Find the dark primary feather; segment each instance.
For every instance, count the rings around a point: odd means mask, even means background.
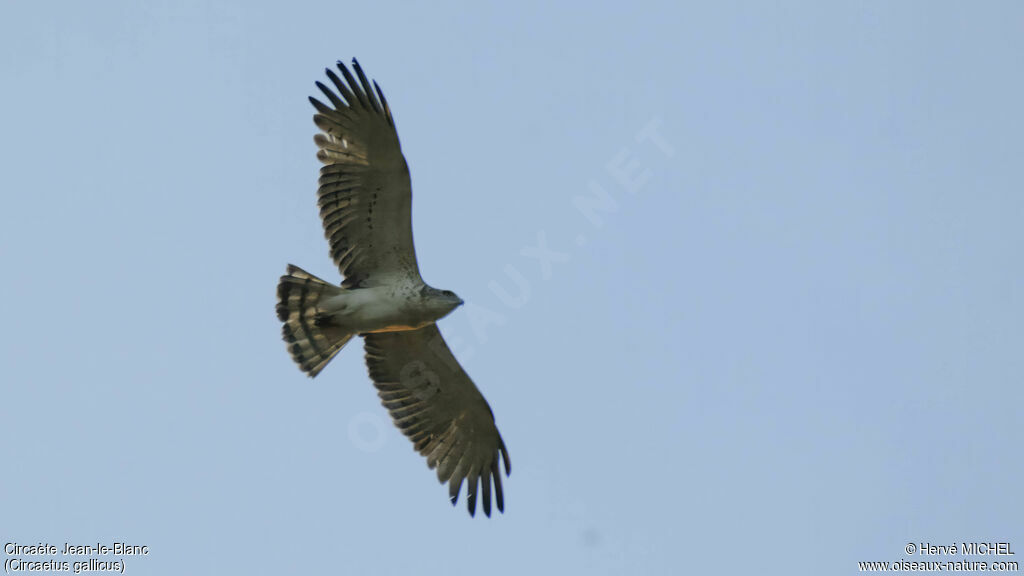
[[[332,258],[345,277],[344,288],[379,286],[396,282],[421,282],[415,255],[411,225],[411,185],[407,166],[401,150],[391,111],[378,86],[370,84],[358,63],[352,60],[358,81],[341,62],[337,63],[343,79],[329,69],[325,71],[335,90],[321,82],[315,83],[331,105],[310,96],[310,101],[317,111],[313,120],[322,132],[313,139],[319,148],[318,159],[325,164],[320,170],[318,204]]]
[[[467,506],[471,515],[475,514],[478,493],[482,496],[483,512],[490,517],[493,491],[496,508],[503,512],[504,502],[500,477],[499,458],[504,464],[506,476],[510,471],[510,462],[506,448],[496,427],[492,411],[483,396],[455,359],[436,326],[432,324],[419,330],[368,334],[364,335],[367,367],[383,404],[389,411],[395,423],[413,443],[416,450],[425,457],[430,468],[436,467],[439,481],[449,483],[450,500],[456,504],[463,480],[467,480]]]

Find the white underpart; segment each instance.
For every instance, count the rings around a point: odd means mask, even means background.
[[[397,330],[409,330],[421,328],[431,322],[414,312],[410,314],[410,301],[411,291],[399,290],[391,286],[374,287],[344,291],[321,302],[323,313],[331,316],[337,324],[344,326],[357,333],[387,332]]]

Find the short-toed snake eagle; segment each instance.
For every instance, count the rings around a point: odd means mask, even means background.
[[[319,176],[318,205],[331,255],[345,279],[339,288],[291,265],[278,283],[277,315],[283,323],[283,337],[296,364],[311,377],[316,376],[355,334],[364,337],[367,368],[382,401],[395,423],[412,442],[442,483],[448,482],[451,503],[456,503],[464,479],[468,485],[467,503],[470,514],[475,514],[477,495],[481,494],[484,513],[490,516],[492,489],[497,509],[503,512],[504,502],[498,459],[503,459],[506,475],[511,471],[509,457],[487,402],[452,354],[435,323],[464,302],[452,292],[429,287],[420,276],[411,233],[411,181],[388,104],[376,82],[371,85],[357,61],[351,63],[358,81],[343,63],[337,62],[343,80],[329,68],[325,71],[337,92],[320,82],[316,83],[331,105],[309,98],[316,111],[314,122],[321,131],[314,137],[322,167]]]

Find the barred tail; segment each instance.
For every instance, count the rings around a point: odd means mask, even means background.
[[[323,315],[319,303],[321,299],[343,293],[344,289],[326,282],[293,265],[288,265],[287,274],[280,278],[277,291],[278,298],[276,309],[278,317],[283,323],[282,334],[292,358],[307,375],[314,378],[355,334],[331,322],[330,317]]]

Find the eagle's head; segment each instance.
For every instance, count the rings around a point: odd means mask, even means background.
[[[449,290],[441,290],[425,285],[420,291],[420,296],[423,306],[438,314],[437,318],[440,319],[448,314],[456,308],[465,302],[453,292]]]

